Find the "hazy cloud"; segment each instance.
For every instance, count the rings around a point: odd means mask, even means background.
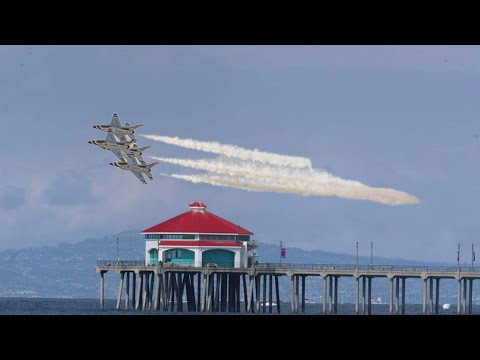
[[[26,200],[26,193],[25,189],[19,187],[11,186],[5,186],[0,189],[0,207],[6,210],[13,210],[17,209],[21,207],[25,204]]]
[[[68,170],[62,174],[49,185],[45,191],[45,196],[48,204],[62,206],[72,206],[95,202],[97,199],[92,192],[91,180],[85,176],[73,170]]]

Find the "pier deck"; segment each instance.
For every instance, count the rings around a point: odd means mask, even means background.
[[[388,278],[390,282],[390,314],[405,313],[405,292],[406,280],[410,278],[423,278],[423,313],[438,314],[440,286],[440,279],[457,279],[457,314],[471,314],[473,281],[480,278],[480,268],[441,266],[364,265],[334,264],[285,264],[263,263],[247,268],[237,268],[217,266],[188,266],[172,264],[145,265],[144,261],[120,261],[98,260],[96,270],[101,275],[100,290],[100,306],[104,308],[104,274],[109,271],[116,271],[121,276],[116,308],[120,310],[126,275],[125,298],[125,309],[150,310],[183,311],[183,302],[186,297],[187,311],[214,312],[240,312],[240,300],[243,292],[245,313],[265,312],[273,313],[273,288],[275,288],[277,313],[280,313],[280,305],[278,281],[279,276],[288,276],[291,281],[291,313],[305,312],[305,277],[310,276],[322,277],[324,282],[323,299],[323,314],[337,314],[338,279],[342,277],[354,277],[356,282],[355,299],[355,314],[371,314],[371,294],[372,278]],[[400,279],[402,286],[400,305]],[[267,286],[270,290],[267,302]],[[360,295],[360,282],[362,282],[362,291]],[[362,299],[362,307],[360,310],[360,296]],[[429,295],[426,287],[429,281]],[[394,281],[396,290],[394,300]],[[263,286],[263,298],[260,294]],[[133,280],[130,287],[130,276]],[[138,276],[138,286],[135,285]],[[429,299],[429,309],[426,308]]]

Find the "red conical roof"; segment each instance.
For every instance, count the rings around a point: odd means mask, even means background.
[[[218,216],[206,210],[206,205],[201,202],[197,201],[189,205],[190,210],[177,216],[149,228],[142,231],[142,233],[210,233],[233,234],[252,235],[253,233]]]

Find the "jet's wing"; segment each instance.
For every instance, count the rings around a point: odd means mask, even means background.
[[[134,134],[128,135],[118,131],[114,131],[116,130],[114,128],[113,131],[112,131],[116,139],[117,137],[119,143],[120,142],[125,142],[133,140],[136,140]]]
[[[138,160],[136,156],[132,154],[128,154],[124,153],[125,155],[125,159],[127,163],[134,165],[143,165],[143,163]]]
[[[135,153],[131,153],[128,155],[133,161],[137,160],[136,163],[138,163],[140,165],[144,165],[147,163],[144,160],[142,155],[134,154]],[[135,144],[133,144],[132,148],[137,148],[139,147]]]
[[[142,173],[138,171],[132,170],[130,170],[142,183],[147,184],[147,183],[144,178]]]
[[[121,141],[116,135],[111,132],[107,132],[106,139],[104,139],[108,142],[112,143],[116,143]]]
[[[132,134],[127,135],[123,135],[124,137],[125,139],[126,137],[126,141],[135,140],[136,140],[136,138],[134,134],[134,133]]]
[[[143,158],[142,155],[131,155],[133,156],[138,160],[139,164],[144,165],[146,165],[146,163]]]
[[[112,149],[109,151],[112,151],[120,160],[120,161],[124,162],[128,162],[128,157],[123,151],[119,150],[116,150]]]
[[[110,124],[112,127],[119,128],[121,127],[119,118],[117,114],[113,114],[111,124]]]

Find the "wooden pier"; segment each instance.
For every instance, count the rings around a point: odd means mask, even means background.
[[[100,306],[104,310],[104,274],[109,271],[114,271],[120,274],[120,282],[116,305],[117,310],[123,309],[140,311],[149,310],[200,312],[257,313],[280,313],[279,276],[287,276],[291,280],[291,313],[305,313],[305,294],[306,276],[323,277],[323,298],[322,309],[324,314],[337,314],[338,280],[342,277],[353,277],[355,281],[355,314],[371,314],[371,300],[372,280],[378,278],[389,278],[389,314],[405,314],[406,279],[423,279],[423,314],[439,314],[440,279],[457,279],[457,314],[472,314],[472,306],[473,280],[480,279],[480,268],[383,265],[368,266],[364,265],[326,264],[260,264],[247,268],[237,268],[213,266],[185,266],[160,263],[156,265],[147,265],[142,261],[110,261],[102,260],[97,263],[96,271],[100,274]],[[275,293],[275,308],[273,297]],[[125,301],[121,302],[124,295]]]

